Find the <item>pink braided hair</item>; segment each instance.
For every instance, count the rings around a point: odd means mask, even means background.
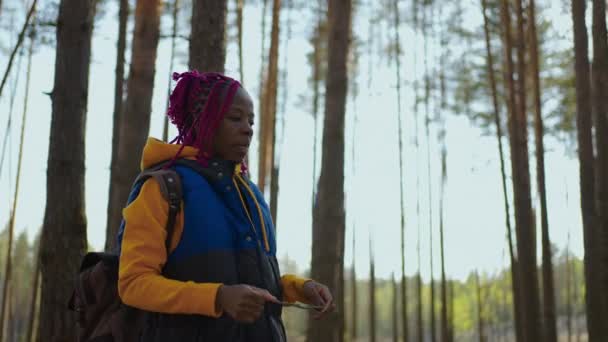
[[[167,167],[171,166],[175,160],[180,154],[185,146],[192,146],[198,149],[197,162],[206,167],[213,153],[212,146],[214,135],[225,114],[232,103],[235,94],[241,85],[238,81],[219,73],[209,72],[203,73],[193,70],[182,73],[173,73],[173,78],[177,83],[169,99],[170,104],[167,114],[170,120],[178,128],[178,135],[170,143],[175,143],[183,145]],[[244,162],[242,162],[242,172],[246,172],[247,168]]]

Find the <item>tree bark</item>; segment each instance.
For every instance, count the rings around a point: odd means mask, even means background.
[[[588,38],[585,20],[586,2],[581,0],[572,0],[572,7],[573,31],[574,36],[577,114],[577,124],[579,171],[581,194],[581,204],[583,227],[584,246],[585,250],[584,260],[586,289],[585,294],[587,327],[589,335],[589,341],[600,341],[603,337],[602,333],[603,327],[602,302],[598,299],[602,297],[598,276],[600,265],[596,264],[597,259],[596,244],[597,237],[596,230],[594,182],[595,177],[592,134],[592,122],[590,65],[588,57]]]
[[[594,301],[600,301],[602,318],[604,323],[608,314],[608,197],[608,106],[605,101],[608,94],[608,41],[606,23],[606,1],[593,0],[593,17],[592,28],[593,50],[592,77],[592,109],[595,128],[596,160],[595,184],[596,208],[597,223],[595,227],[596,255],[598,290],[597,294],[602,297],[594,297]],[[606,339],[608,335],[608,324],[600,325],[602,339]]]
[[[440,62],[439,89],[440,107],[437,116],[440,123],[440,129],[438,135],[438,139],[441,146],[441,177],[440,190],[439,213],[440,245],[441,279],[441,286],[440,291],[441,301],[440,324],[440,341],[445,342],[449,341],[448,305],[447,290],[447,282],[445,268],[445,244],[444,233],[445,211],[445,189],[447,182],[447,164],[446,125],[444,115],[448,108],[447,100],[446,96],[447,90],[445,71],[447,47],[448,42],[443,28],[440,32],[440,43],[441,53],[439,58]],[[443,18],[441,7],[439,17]]]
[[[369,295],[369,329],[370,327],[369,340],[371,342],[376,342],[376,328],[377,324],[376,305],[376,287],[375,268],[374,255],[371,237],[369,242],[370,264],[370,272]]]
[[[475,283],[476,293],[477,315],[478,342],[486,342],[485,335],[485,323],[483,319],[483,309],[481,295],[481,287],[480,282],[479,275],[477,271],[475,271]]]
[[[431,173],[430,132],[430,81],[430,75],[428,63],[428,42],[429,38],[427,35],[427,6],[431,6],[425,3],[423,10],[422,31],[424,42],[424,66],[425,70],[424,77],[424,84],[425,94],[424,98],[425,112],[425,130],[427,149],[427,175],[429,224],[428,228],[429,232],[429,253],[430,275],[430,281],[429,285],[430,289],[429,303],[430,337],[431,342],[436,342],[435,297],[434,274],[433,265],[434,264],[433,257],[433,208]]]
[[[79,264],[86,251],[87,239],[84,196],[85,150],[85,130],[91,49],[91,43],[96,1],[90,0],[61,0],[59,10],[57,30],[54,87],[51,94],[52,104],[52,115],[47,170],[46,206],[41,241],[40,257],[42,277],[40,318],[37,336],[38,341],[76,341],[74,316],[65,309],[65,303],[73,284],[73,278],[79,268]]]
[[[266,26],[267,16],[268,0],[263,0],[261,20],[261,36],[260,59],[259,81],[258,94],[259,99],[258,103],[259,121],[261,122],[263,114],[266,110],[265,100],[266,101],[265,91],[266,87],[264,83],[266,79],[266,70],[267,64],[263,62],[268,59],[266,47]],[[259,186],[266,183],[260,182],[263,173],[261,169],[264,165],[258,165],[258,180],[257,184],[264,193],[264,187]],[[263,130],[261,129],[261,125],[257,125],[260,126],[258,132],[260,143],[263,138]],[[259,148],[259,152],[263,151],[261,145]]]
[[[500,116],[500,110],[498,100],[498,95],[496,78],[494,70],[494,60],[492,50],[487,13],[487,0],[481,0],[482,12],[484,19],[484,33],[486,44],[487,65],[492,97],[493,109],[493,114],[499,151],[501,174],[501,181],[504,199],[505,215],[506,233],[509,251],[511,265],[510,269],[512,280],[513,308],[515,328],[517,340],[521,342],[521,308],[520,295],[518,278],[516,274],[517,270],[517,264],[514,252],[510,214],[510,209],[508,196],[506,171],[504,153],[504,149],[502,141],[502,126]],[[510,27],[503,27],[503,31],[510,30]],[[508,109],[513,106],[508,105]],[[503,19],[503,26],[505,24]]]
[[[518,259],[518,278],[521,287],[522,318],[521,316],[523,341],[539,341],[541,337],[540,331],[539,302],[535,246],[535,241],[530,238],[534,236],[531,225],[533,217],[531,207],[529,163],[529,157],[527,141],[526,88],[525,77],[526,71],[525,58],[524,20],[523,15],[522,0],[516,0],[516,5],[518,41],[517,47],[518,75],[517,96],[511,83],[513,69],[506,65],[510,84],[509,89],[512,112],[509,118],[511,153],[516,226]],[[506,36],[509,42],[506,47],[507,55],[507,64],[511,64],[510,47],[510,12],[506,0],[503,0],[503,15],[506,23],[505,28]]]
[[[449,291],[450,305],[450,310],[448,314],[449,320],[448,342],[454,342],[454,326],[455,326],[454,322],[455,318],[454,313],[454,281],[450,281]]]
[[[356,257],[355,248],[355,239],[354,228],[353,230],[353,237],[352,241],[353,249],[353,257],[351,269],[351,277],[352,299],[352,304],[351,329],[351,341],[356,341],[358,336],[358,326],[357,322],[358,312],[357,279],[356,275],[355,262],[355,255]]]
[[[416,287],[417,294],[417,300],[416,315],[417,313],[416,321],[416,325],[417,329],[416,334],[416,341],[420,342],[424,342],[424,330],[422,312],[423,303],[422,302],[422,285],[423,287],[422,280],[420,270],[420,265],[418,265],[418,271],[416,276],[417,288]]]
[[[534,117],[536,156],[536,169],[538,193],[540,201],[541,216],[542,248],[543,312],[544,342],[557,342],[557,335],[554,286],[551,245],[549,232],[545,179],[544,142],[544,131],[542,113],[542,105],[540,83],[539,56],[539,47],[536,23],[535,5],[534,0],[529,0],[528,9],[528,23],[530,38],[530,61],[534,102]]]
[[[227,0],[193,0],[193,10],[191,24],[191,30],[189,50],[189,68],[198,70],[200,72],[216,72],[223,73],[226,56],[226,42],[225,38],[227,7]]]
[[[400,286],[401,292],[401,327],[404,342],[408,342],[408,329],[407,300],[407,281],[405,273],[405,216],[404,183],[403,150],[403,138],[401,98],[401,84],[400,61],[401,54],[400,35],[400,21],[398,0],[393,0],[393,10],[395,15],[394,19],[395,41],[396,51],[395,56],[396,70],[397,116],[399,156],[399,173],[400,195],[400,226],[401,258],[401,282]]]
[[[167,96],[165,110],[168,111],[170,104],[170,100],[172,77],[172,71],[173,73],[175,54],[176,38],[178,30],[178,22],[179,0],[174,0],[173,4],[172,15],[172,27],[171,44],[171,48],[169,70],[167,92]],[[164,115],[163,122],[163,130],[162,137],[163,141],[168,142],[169,119],[167,115]]]
[[[135,24],[130,71],[127,86],[127,96],[120,124],[120,134],[116,169],[121,171],[117,173],[115,186],[116,202],[120,209],[127,201],[132,183],[140,171],[140,157],[148,135],[150,122],[152,96],[153,92],[155,71],[155,65],[159,36],[160,12],[161,0],[138,0],[136,4],[135,17]]]
[[[245,83],[244,74],[243,51],[243,14],[244,0],[236,0],[237,13],[238,47],[239,69],[240,78],[240,82],[243,86]]]
[[[440,195],[439,214],[440,242],[441,272],[441,319],[440,317],[441,335],[440,340],[443,342],[448,342],[448,326],[447,303],[446,275],[445,268],[444,227],[444,207],[445,189],[447,181],[447,149],[445,139],[445,123],[442,123],[440,138],[442,147],[441,154],[441,184]],[[443,107],[442,111],[446,109]]]
[[[110,251],[114,249],[116,244],[116,236],[122,217],[121,211],[125,202],[120,202],[116,196],[116,186],[118,175],[121,171],[117,167],[119,142],[123,103],[124,97],[123,93],[124,83],[124,72],[126,41],[126,28],[129,15],[129,0],[120,0],[119,15],[119,33],[117,43],[117,50],[115,72],[114,106],[113,119],[112,148],[110,171],[110,180],[106,232],[105,250]]]
[[[572,295],[571,269],[570,250],[570,236],[568,233],[568,242],[566,252],[566,276],[565,274],[566,280],[566,318],[567,338],[567,342],[572,342],[572,301],[571,303]]]
[[[40,276],[40,263],[37,254],[35,258],[34,279],[30,301],[30,305],[28,313],[27,330],[26,329],[27,336],[25,342],[31,342],[32,340],[34,329],[34,323],[36,316],[36,311],[39,292]]]
[[[398,289],[397,284],[395,280],[394,273],[391,276],[392,298],[393,299],[391,304],[392,312],[391,318],[392,320],[392,337],[393,342],[399,342],[399,338],[398,317]]]
[[[344,298],[343,288],[344,280],[343,272],[345,219],[344,204],[344,133],[345,109],[348,79],[347,70],[347,57],[349,52],[351,25],[351,0],[330,0],[328,13],[329,29],[328,62],[323,140],[322,166],[319,181],[318,199],[314,208],[311,274],[313,278],[325,284],[334,292],[337,306],[343,308]],[[344,320],[344,310],[339,310],[322,321],[309,320],[308,341],[323,342],[337,342],[343,340]]]
[[[265,190],[266,180],[272,180],[272,175],[274,167],[275,153],[275,128],[276,120],[277,100],[278,68],[280,28],[279,23],[280,16],[281,0],[273,0],[271,40],[268,63],[268,72],[264,83],[265,87],[263,94],[264,98],[264,105],[260,120],[260,143],[258,185],[263,192]],[[272,215],[277,215],[275,211]]]
[[[312,177],[312,190],[311,207],[314,210],[317,188],[316,190],[317,180],[316,173],[318,157],[317,148],[318,150],[318,123],[320,98],[321,68],[321,46],[323,41],[321,32],[323,23],[323,17],[321,8],[322,4],[322,1],[318,1],[318,7],[317,12],[318,20],[313,39],[313,68],[312,72],[313,82],[313,106],[312,110],[314,130],[313,133],[313,154]]]

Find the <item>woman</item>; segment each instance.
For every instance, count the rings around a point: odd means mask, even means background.
[[[251,98],[238,82],[221,74],[191,72],[172,75],[178,82],[170,98],[169,117],[180,133],[170,145],[150,137],[144,149],[141,164],[142,169],[168,161],[180,177],[183,190],[182,209],[177,217],[168,253],[165,246],[168,205],[161,195],[159,185],[155,180],[146,180],[137,196],[123,211],[125,225],[122,237],[118,286],[121,299],[126,304],[150,312],[142,337],[142,341],[277,341],[286,341],[281,315],[282,303],[297,301],[321,307],[315,316],[320,318],[334,309],[332,296],[327,287],[314,281],[290,275],[280,276],[276,255],[276,238],[268,207],[260,191],[247,177],[247,170],[244,162],[253,134],[253,104]],[[193,167],[175,161],[184,160],[196,161]]]

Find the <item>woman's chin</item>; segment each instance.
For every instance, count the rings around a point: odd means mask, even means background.
[[[227,157],[228,160],[238,163],[242,162],[245,158],[247,154],[247,152],[240,152],[232,154],[228,159]]]

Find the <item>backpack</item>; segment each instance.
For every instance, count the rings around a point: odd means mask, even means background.
[[[76,313],[78,342],[125,342],[138,341],[145,321],[146,312],[123,304],[119,296],[117,287],[119,263],[119,253],[89,252],[83,258],[68,305],[68,308]],[[131,202],[139,193],[140,188],[147,179],[153,177],[160,184],[161,193],[169,204],[169,212],[166,224],[167,236],[165,244],[168,251],[177,214],[180,209],[182,194],[181,179],[175,170],[162,168],[167,162],[145,170],[139,174],[134,183],[127,204]]]

